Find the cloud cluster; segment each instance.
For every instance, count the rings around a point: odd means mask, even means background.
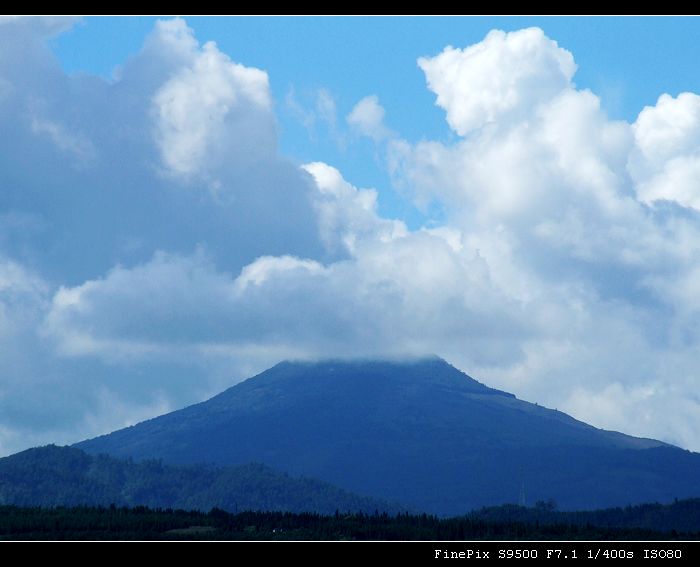
[[[445,214],[440,224],[415,230],[378,214],[376,190],[355,187],[333,166],[318,162],[296,167],[277,154],[275,117],[266,72],[237,64],[210,42],[201,46],[182,20],[159,22],[140,53],[125,64],[113,82],[62,75],[38,31],[28,52],[0,46],[0,123],[9,134],[0,140],[0,254],[0,365],[0,452],[42,441],[77,439],[195,400],[286,357],[441,355],[482,380],[602,426],[700,448],[697,358],[700,354],[700,196],[700,97],[694,94],[662,95],[655,106],[643,109],[634,124],[608,119],[595,93],[575,88],[573,56],[538,29],[491,33],[478,44],[418,60],[455,136],[452,142],[408,142],[384,125],[385,112],[375,95],[362,99],[345,120],[354,131],[377,142],[396,185],[406,189],[419,206],[436,203]],[[336,111],[332,100],[319,92],[316,114],[334,128]],[[41,81],[19,64],[30,56],[30,68],[44,68]],[[28,165],[41,159],[44,171]]]
[[[236,278],[219,273],[206,259],[159,256],[148,264],[110,273],[104,280],[91,282],[56,293],[47,321],[47,332],[56,340],[61,351],[72,356],[95,354],[105,358],[114,357],[182,356],[188,350],[224,349],[228,345],[235,354],[248,344],[267,345],[273,352],[283,352],[298,357],[422,354],[444,348],[466,348],[483,360],[500,361],[506,350],[489,344],[489,337],[499,337],[503,343],[524,332],[524,321],[515,321],[480,270],[478,256],[468,261],[455,251],[442,235],[424,232],[382,240],[355,241],[355,257],[326,266],[318,262],[291,257],[262,257],[245,267]]]
[[[387,152],[396,181],[412,188],[420,202],[435,200],[446,205],[448,224],[460,231],[465,245],[478,249],[498,290],[535,315],[530,327],[538,333],[520,343],[522,354],[516,363],[480,368],[481,375],[523,395],[557,406],[598,425],[666,439],[698,448],[697,420],[700,408],[695,392],[700,377],[691,364],[699,351],[697,310],[692,295],[700,260],[700,219],[697,215],[697,157],[700,150],[698,98],[695,94],[662,95],[655,106],[644,108],[634,124],[609,120],[593,92],[577,89],[572,82],[575,65],[570,55],[536,29],[509,33],[491,32],[483,42],[462,51],[450,48],[419,63],[459,139],[453,144],[425,141],[412,145],[400,140],[388,144]]]
[[[188,258],[209,257],[223,271],[237,272],[260,256],[288,254],[325,258],[325,249],[317,230],[311,177],[277,153],[276,125],[266,72],[234,62],[212,43],[201,45],[182,19],[159,21],[139,52],[123,64],[110,82],[90,75],[65,75],[46,41],[72,25],[71,19],[4,19],[0,28],[0,153],[0,349],[5,355],[0,362],[0,444],[0,454],[22,448],[32,443],[75,440],[123,425],[126,421],[151,415],[155,408],[176,407],[195,400],[261,366],[248,358],[217,364],[218,355],[203,359],[171,356],[171,347],[142,365],[133,357],[120,356],[124,351],[154,352],[151,347],[136,345],[127,328],[122,336],[110,336],[115,352],[107,356],[85,355],[98,335],[118,330],[116,326],[100,329],[101,322],[93,321],[88,334],[67,324],[58,342],[53,306],[69,299],[64,290],[88,288],[91,281],[107,281],[124,271],[157,262],[161,255]],[[181,314],[183,342],[198,342],[199,329]],[[205,288],[198,279],[188,281],[192,302],[201,300]],[[133,315],[140,299],[129,298],[118,308]],[[164,312],[178,313],[183,304],[162,305]],[[117,420],[107,400],[124,409]],[[180,277],[173,270],[165,276]]]
[[[17,230],[6,255],[32,257],[41,272],[58,283],[76,283],[105,273],[117,263],[126,264],[145,261],[158,249],[190,254],[198,244],[206,246],[227,269],[236,269],[262,254],[318,255],[323,250],[316,233],[308,177],[295,166],[277,154],[276,126],[266,72],[233,62],[212,43],[200,45],[182,19],[158,22],[140,52],[126,62],[111,83],[93,76],[67,76],[58,65],[41,34],[28,33],[23,22],[4,25],[2,33],[19,39],[3,43],[0,59],[0,85],[8,85],[0,104],[0,124],[5,135],[0,139],[0,155],[3,213],[33,216],[44,227],[40,233]],[[230,245],[246,241],[246,246]]]

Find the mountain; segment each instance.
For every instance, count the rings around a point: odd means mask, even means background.
[[[291,478],[260,464],[250,464],[233,467],[214,467],[201,465],[169,466],[156,461],[132,462],[103,455],[93,456],[75,448],[50,446],[25,451],[0,459],[0,505],[37,506],[44,507],[90,505],[147,506],[153,508],[175,508],[207,511],[215,507],[232,512],[247,510],[332,513],[336,511],[372,513],[376,511],[398,512],[400,508],[379,500],[355,495],[324,482],[306,478]]]
[[[365,361],[284,362],[231,388],[209,400],[76,445],[85,451],[139,459],[159,459],[172,464],[213,463],[232,466],[257,461],[290,474],[318,478],[350,491],[403,503],[412,508],[443,515],[462,514],[474,508],[510,503],[553,499],[561,509],[591,509],[700,496],[700,455],[662,443],[597,429],[562,413],[517,399],[512,394],[489,388],[437,358],[409,362]]]

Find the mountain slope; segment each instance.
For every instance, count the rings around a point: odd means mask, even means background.
[[[260,464],[250,464],[233,467],[209,467],[198,465],[177,467],[164,465],[156,461],[137,463],[120,460],[104,455],[92,456],[76,448],[48,446],[25,451],[0,459],[0,505],[40,506],[44,507],[90,505],[148,506],[152,508],[169,508],[194,509],[207,511],[215,507],[233,512],[247,510],[272,510],[276,511],[333,513],[337,511],[379,511],[397,512],[399,508],[373,498],[360,497],[321,481],[305,478],[291,478]]]
[[[206,462],[232,465],[258,461],[289,473],[323,479],[347,490],[401,502],[415,508],[442,514],[458,514],[477,507],[517,501],[524,485],[527,502],[554,499],[564,509],[591,509],[700,495],[700,456],[656,441],[596,429],[562,413],[531,404],[477,382],[438,358],[406,363],[380,361],[358,362],[282,363],[201,403],[77,445],[86,451],[140,459],[155,458],[178,464]]]

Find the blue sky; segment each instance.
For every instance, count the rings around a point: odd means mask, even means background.
[[[78,441],[195,402],[285,358],[441,356],[481,381],[603,427],[700,449],[700,300],[700,91],[698,19],[671,18],[89,18],[83,19],[0,19],[0,348],[0,455],[41,443]]]

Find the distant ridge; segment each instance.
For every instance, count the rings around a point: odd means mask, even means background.
[[[342,512],[399,512],[402,508],[377,499],[358,496],[324,482],[306,478],[293,478],[279,473],[262,464],[249,464],[232,467],[216,467],[197,465],[175,467],[152,461],[135,463],[106,456],[92,456],[76,448],[49,445],[28,450],[0,459],[0,505],[38,506],[47,507],[88,505],[147,506],[153,508],[174,508],[206,511],[217,508],[231,512],[264,511],[313,512],[327,514]]]
[[[385,361],[358,361],[284,362],[199,404],[76,445],[86,451],[136,459],[157,458],[171,464],[212,463],[227,465],[261,462],[290,474],[318,478],[350,491],[399,502],[414,509],[446,515],[462,514],[474,508],[518,502],[523,486],[527,504],[552,499],[563,509],[592,509],[700,496],[700,455],[656,441],[597,429],[565,414],[529,403],[476,381],[437,357],[407,362]]]

